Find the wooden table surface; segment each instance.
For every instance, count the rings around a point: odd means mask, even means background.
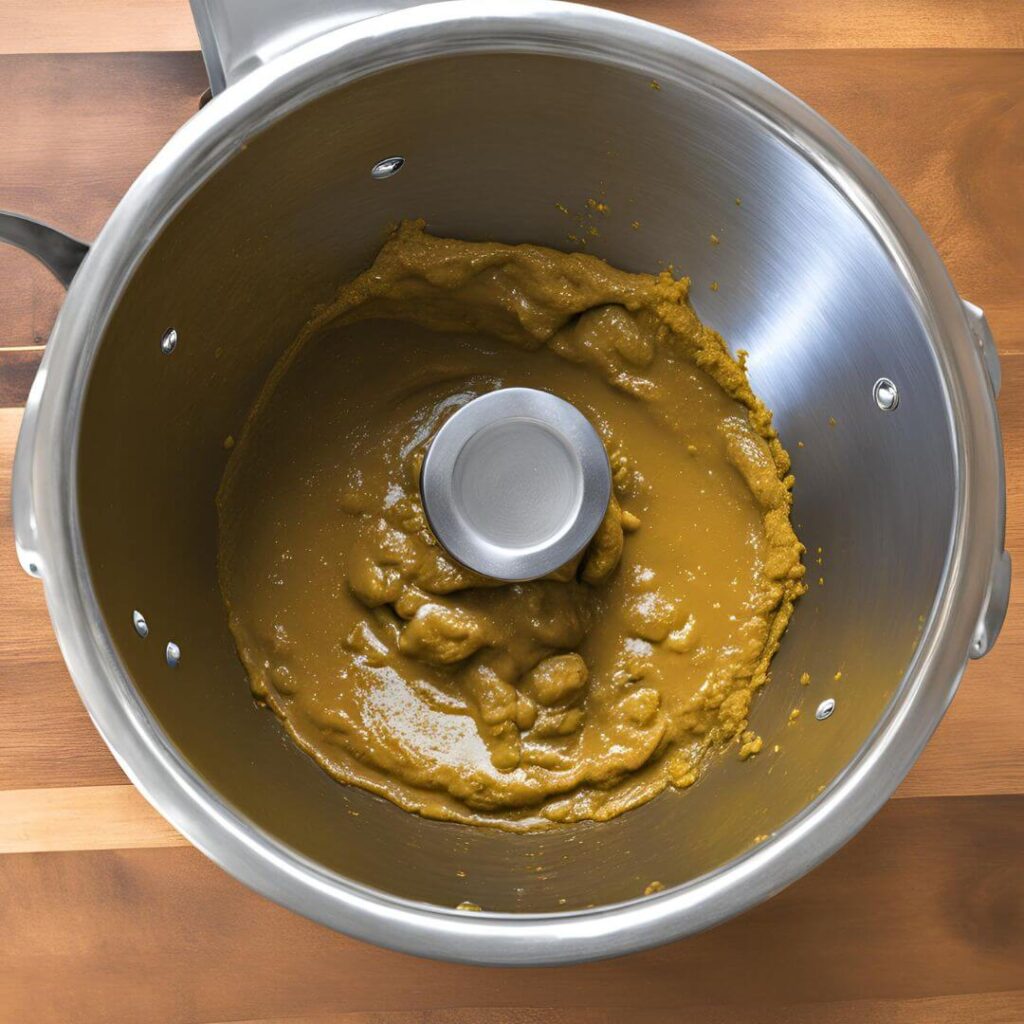
[[[60,658],[39,587],[16,568],[9,514],[10,467],[25,394],[63,293],[44,270],[22,254],[0,245],[0,1022],[180,1022],[275,1021],[362,1024],[503,1024],[689,1021],[759,1024],[940,1024],[1020,1024],[1024,1017],[1024,601],[1019,587],[996,651],[970,667],[952,707],[915,769],[879,816],[832,860],[768,903],[708,934],[642,954],[589,966],[541,970],[484,969],[435,963],[395,954],[333,934],[251,893],[187,845],[134,791],[90,724]],[[1024,7],[1022,0],[775,0],[623,0],[608,5],[688,32],[747,61],[808,101],[868,155],[911,204],[941,253],[961,294],[985,308],[1003,357],[1002,415],[1009,494],[1008,546],[1018,566],[1024,564]],[[93,237],[132,180],[196,105],[207,84],[186,0],[0,0],[0,206],[40,217],[84,238]]]

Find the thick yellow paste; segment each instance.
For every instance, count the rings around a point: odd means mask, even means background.
[[[624,273],[593,257],[541,248],[439,239],[411,221],[398,227],[372,265],[317,314],[272,372],[232,452],[218,498],[221,530],[220,581],[235,639],[255,696],[279,717],[294,740],[330,774],[430,817],[525,830],[585,819],[606,820],[672,787],[693,785],[712,751],[733,741],[741,758],[758,752],[761,741],[747,727],[748,710],[803,587],[802,548],[791,526],[789,460],[739,361],[732,358],[720,336],[700,323],[687,301],[687,280]],[[549,579],[504,585],[478,576],[449,559],[428,530],[418,492],[418,471],[430,439],[449,414],[479,394],[507,385],[544,388],[575,404],[593,423],[608,448],[615,491],[602,527],[582,555]]]

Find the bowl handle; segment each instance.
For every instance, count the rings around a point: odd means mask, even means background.
[[[996,483],[999,498],[997,535],[998,543],[987,598],[980,617],[969,652],[971,658],[982,658],[994,645],[1004,622],[1009,602],[1012,572],[1011,559],[1005,547],[1006,493],[1005,468],[1001,438],[999,442],[999,475]],[[991,389],[993,412],[998,433],[998,417],[995,411],[995,400],[999,394],[1002,379],[1000,360],[991,331],[983,311],[972,303],[962,300],[968,323],[987,375]]]
[[[213,94],[217,94],[263,64],[304,42],[334,29],[383,14],[423,4],[422,0],[258,0],[189,0]]]
[[[32,469],[35,455],[38,412],[46,376],[47,346],[27,399],[17,443],[12,475],[12,515],[17,555],[22,568],[30,575],[37,578],[41,576],[41,562],[38,548],[32,484]],[[68,287],[89,250],[87,244],[45,224],[17,214],[0,211],[0,240],[17,246],[34,256],[48,268],[62,285]]]
[[[18,214],[0,211],[0,240],[14,245],[33,255],[48,268],[65,288],[69,286],[78,268],[88,251],[88,245],[46,224]]]

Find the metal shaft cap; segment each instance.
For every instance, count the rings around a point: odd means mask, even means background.
[[[611,471],[604,446],[592,425],[573,405],[549,393],[527,388],[509,388],[487,393],[466,404],[443,425],[431,443],[422,466],[420,486],[426,516],[437,538],[451,556],[466,567],[495,579],[521,581],[539,578],[561,567],[581,551],[593,537],[607,509],[611,493]]]

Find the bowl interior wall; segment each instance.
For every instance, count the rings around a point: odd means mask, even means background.
[[[941,379],[906,278],[867,223],[829,179],[753,113],[701,84],[682,67],[653,86],[649,75],[594,62],[525,54],[437,58],[385,71],[345,86],[278,121],[249,142],[193,195],[147,252],[115,311],[92,369],[80,432],[79,489],[81,525],[93,580],[111,636],[142,698],[176,746],[221,795],[272,835],[348,878],[400,896],[450,906],[468,898],[491,910],[556,911],[631,899],[654,879],[670,887],[709,872],[784,825],[844,768],[868,737],[902,678],[940,582],[953,514],[954,475],[951,432]],[[807,546],[810,583],[751,718],[766,751],[748,764],[725,752],[690,792],[670,793],[610,823],[526,837],[425,821],[329,778],[287,740],[270,713],[255,707],[230,637],[216,582],[216,489],[227,457],[222,441],[238,431],[265,375],[318,303],[370,262],[390,222],[422,215],[435,233],[570,247],[578,215],[599,230],[586,249],[625,269],[655,271],[669,265],[692,278],[694,307],[736,347],[748,350],[751,376],[795,459],[795,521]],[[880,413],[871,386],[882,375],[897,381],[902,399],[896,412]],[[392,154],[407,158],[402,172],[384,182],[371,179],[370,167]],[[168,639],[182,646],[181,665],[172,672],[163,659]],[[172,326],[180,338],[173,356],[161,354],[160,338]],[[838,702],[832,718],[819,723],[813,711],[828,696]],[[145,642],[131,628],[136,607],[151,625]],[[588,214],[588,197],[608,203],[607,215]]]

